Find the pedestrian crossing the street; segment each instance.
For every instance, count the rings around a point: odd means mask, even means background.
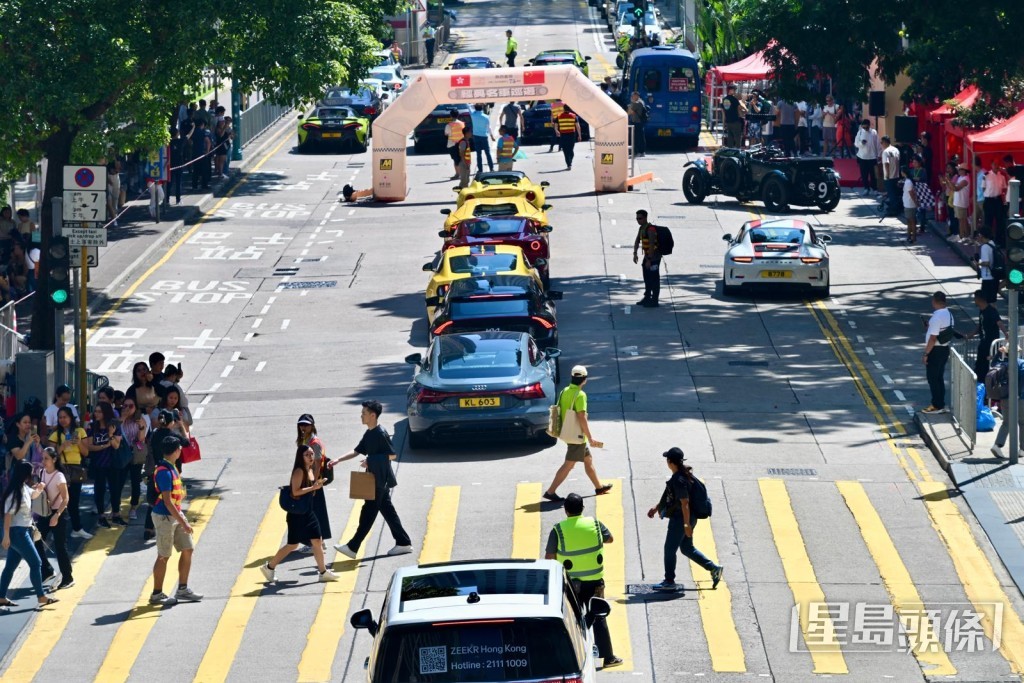
[[[708,572],[680,557],[679,573],[686,592],[667,596],[648,589],[661,579],[664,522],[648,520],[632,499],[633,488],[617,480],[610,494],[588,498],[585,512],[603,521],[615,539],[603,548],[606,597],[614,608],[608,620],[616,655],[625,661],[613,671],[643,676],[662,667],[674,656],[651,648],[656,629],[681,617],[700,624],[703,632],[688,634],[687,649],[715,675],[770,673],[770,659],[781,651],[789,658],[789,670],[807,676],[857,675],[866,655],[892,658],[892,670],[935,676],[969,675],[978,656],[989,669],[995,661],[1008,675],[1020,673],[1021,619],[982,555],[972,556],[972,575],[961,572],[943,537],[908,546],[906,527],[928,523],[929,514],[917,503],[902,509],[875,505],[873,493],[887,485],[852,481],[793,482],[776,478],[711,483],[716,516],[695,526],[694,544],[716,563],[725,564],[725,577],[714,590]],[[153,667],[144,655],[158,640],[181,638],[164,627],[176,610],[195,610],[188,623],[203,640],[193,644],[196,660],[181,662],[181,677],[203,682],[232,680],[253,669],[250,661],[240,668],[250,640],[274,642],[276,636],[259,631],[288,624],[302,649],[294,653],[261,650],[267,659],[257,665],[270,679],[307,681],[360,680],[370,637],[353,635],[347,616],[363,607],[379,612],[390,574],[412,557],[388,558],[391,540],[385,527],[377,529],[353,560],[335,554],[328,543],[327,557],[340,581],[318,585],[307,571],[310,555],[281,564],[278,585],[268,585],[258,567],[279,548],[287,526],[275,497],[267,497],[242,562],[223,589],[204,572],[204,557],[218,551],[209,540],[219,525],[235,524],[224,500],[216,495],[194,497],[190,509],[197,549],[190,584],[207,596],[200,605],[150,607],[152,548],[132,558],[141,568],[119,588],[126,601],[105,606],[120,616],[83,634],[75,613],[93,606],[94,594],[109,577],[102,570],[137,527],[98,534],[75,560],[77,586],[61,593],[59,606],[41,611],[9,653],[0,678],[13,681],[45,680],[75,664],[63,660],[71,650],[52,646],[61,640],[87,638],[104,649],[96,670],[78,672],[83,680],[121,681],[145,679]],[[422,515],[402,515],[420,563],[473,559],[500,541],[514,558],[541,558],[548,531],[564,514],[558,505],[541,502],[542,483],[519,482],[512,500],[480,486],[432,486]],[[466,537],[475,509],[509,500],[502,539]],[[344,542],[357,528],[360,504],[329,492],[332,517],[345,523],[337,538]],[[777,603],[765,603],[765,593],[787,589],[788,629],[766,628],[781,622]],[[749,563],[741,549],[747,542],[774,549],[773,562]],[[810,515],[799,499],[810,496],[827,511]],[[848,555],[841,570],[823,559],[839,550]],[[163,590],[170,593],[178,582],[173,558]],[[300,600],[309,613],[296,620],[290,600]],[[856,569],[854,591],[840,580]],[[655,488],[659,483],[640,481],[634,487]],[[935,505],[953,504],[936,494]],[[303,588],[301,595],[290,595],[290,587]]]

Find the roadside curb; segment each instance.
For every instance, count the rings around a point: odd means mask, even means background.
[[[239,173],[223,179],[214,190],[201,196],[197,202],[186,209],[185,215],[177,219],[170,228],[162,232],[125,268],[105,287],[96,293],[100,296],[91,297],[88,306],[88,315],[96,315],[101,304],[106,305],[109,301],[118,298],[112,293],[117,289],[150,258],[152,254],[164,246],[180,229],[196,220],[204,214],[205,210],[213,201],[221,198],[217,191],[225,191],[245,176],[247,170],[272,142],[276,142],[279,134],[292,121],[287,112],[279,121],[261,134],[256,145],[244,148],[245,158],[237,167]]]
[[[925,415],[920,412],[916,412],[914,418],[919,433],[938,463],[951,476],[951,464],[957,459],[948,452],[945,444],[949,442],[957,444],[963,449],[962,455],[970,455],[965,446],[956,433],[952,418],[950,414],[933,415]]]

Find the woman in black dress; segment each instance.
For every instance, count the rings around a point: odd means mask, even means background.
[[[297,420],[297,436],[296,445],[300,447],[307,446],[313,449],[314,453],[313,475],[314,479],[324,478],[326,485],[332,484],[334,476],[333,469],[326,467],[327,459],[325,447],[317,435],[314,417],[309,414],[303,414]],[[326,550],[326,541],[332,537],[330,522],[325,495],[325,491],[322,489],[313,493],[311,503],[314,513],[317,517],[323,543],[323,549]],[[309,546],[304,546],[300,552],[313,552]]]
[[[268,582],[276,582],[276,566],[302,544],[311,545],[318,569],[320,582],[336,581],[338,577],[326,567],[322,545],[322,536],[317,518],[312,506],[307,501],[302,512],[287,512],[287,541],[271,560],[261,565],[260,570]],[[290,484],[292,498],[299,499],[309,496],[322,489],[325,480],[321,478],[314,480],[313,470],[315,454],[311,447],[304,445],[298,447],[293,465]]]

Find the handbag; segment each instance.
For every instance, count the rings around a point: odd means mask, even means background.
[[[375,475],[370,472],[351,471],[350,476],[349,499],[370,501],[376,499],[376,484]]]
[[[560,435],[562,426],[561,413],[558,403],[556,402],[549,407],[549,413],[548,426],[545,433],[552,438],[558,438]]]
[[[287,513],[301,515],[308,514],[311,509],[311,504],[308,496],[306,495],[296,498],[291,495],[291,485],[280,487],[279,494],[279,506]]]
[[[52,511],[46,489],[47,482],[43,480],[41,474],[40,479],[45,486],[39,496],[31,500],[31,511],[36,517],[47,518],[51,515]]]
[[[198,442],[195,437],[189,436],[189,445],[182,447],[180,458],[180,462],[185,464],[201,460],[201,452]]]
[[[87,475],[86,468],[81,465],[64,465],[65,476],[69,484],[81,484],[87,482]]]
[[[132,465],[143,465],[146,463],[150,446],[147,442],[141,442],[141,443],[133,447],[133,450],[131,462]]]
[[[578,419],[577,413],[573,408],[582,388],[576,385],[576,394],[568,404],[568,408],[565,412],[558,438],[568,444],[581,444],[586,442],[585,436],[582,432]],[[573,387],[568,387],[562,391],[568,391]],[[561,404],[561,394],[558,403]]]
[[[950,325],[940,330],[936,337],[938,343],[944,345],[949,344],[957,334],[954,327],[953,315],[950,312]]]

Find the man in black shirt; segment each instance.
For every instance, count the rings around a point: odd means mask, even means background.
[[[724,121],[726,132],[724,146],[732,148],[742,148],[743,144],[743,121],[741,117],[740,104],[738,99],[735,95],[737,88],[733,83],[727,86],[727,94],[723,99],[721,104],[724,114]]]
[[[355,560],[361,544],[369,533],[379,512],[387,524],[397,544],[386,553],[390,556],[412,553],[411,540],[403,527],[397,512],[391,500],[391,489],[398,485],[390,462],[396,457],[389,435],[379,426],[379,418],[383,407],[376,399],[362,402],[361,421],[368,429],[354,450],[328,463],[328,467],[333,467],[338,463],[354,458],[358,454],[366,456],[362,464],[375,478],[375,500],[364,500],[357,529],[351,540],[346,544],[339,543],[334,546],[338,552]]]
[[[974,295],[974,301],[980,312],[978,325],[975,331],[968,334],[967,338],[980,337],[974,370],[978,381],[983,383],[990,367],[990,351],[992,343],[999,338],[1001,331],[1006,334],[1006,327],[994,305],[990,304],[983,290],[975,290]]]

